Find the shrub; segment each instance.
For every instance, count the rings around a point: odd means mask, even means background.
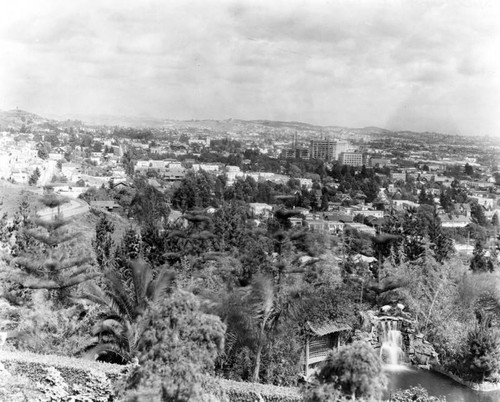
[[[78,359],[54,355],[41,355],[25,352],[12,352],[2,351],[0,358],[4,366],[11,374],[24,377],[30,380],[33,385],[33,389],[37,389],[34,384],[38,383],[47,385],[54,384],[60,389],[66,389],[69,395],[91,395],[92,401],[105,401],[112,400],[113,395],[112,382],[115,382],[122,373],[123,366],[101,363],[89,360]],[[63,380],[54,381],[60,377],[54,374],[48,375],[48,369],[53,373],[52,369],[56,370]],[[63,382],[66,384],[73,384],[72,388],[59,387]],[[30,400],[39,400],[39,398],[29,399]]]
[[[268,402],[298,402],[303,400],[298,388],[290,387],[281,387],[272,385],[256,383],[240,382],[217,378],[210,385],[207,391],[216,396],[222,401],[227,400],[234,402],[253,402],[261,400]]]
[[[500,334],[498,330],[490,327],[488,321],[477,325],[474,329],[469,332],[466,347],[464,353],[464,368],[470,380],[477,382],[481,382],[489,379],[499,373],[500,369]]]
[[[39,400],[42,398],[42,393],[36,388],[35,384],[26,377],[10,374],[0,362],[0,400],[4,401],[19,402]]]
[[[107,402],[113,400],[113,394],[111,390],[111,385],[106,376],[101,373],[91,373],[88,377],[88,382],[84,385],[78,384],[74,384],[70,387],[64,379],[59,371],[52,367],[48,367],[46,371],[46,376],[42,381],[38,383],[38,388],[44,393],[43,401],[52,402],[95,402]]]
[[[318,382],[318,388],[333,389],[340,391],[345,395],[349,395],[354,399],[361,397],[376,398],[380,398],[385,387],[386,383],[386,378],[382,370],[381,360],[370,345],[364,342],[358,341],[348,345],[344,346],[331,353],[321,367],[319,371],[316,375]]]
[[[391,402],[406,402],[410,401],[421,402],[445,402],[446,398],[443,396],[437,397],[429,396],[427,390],[420,386],[412,387],[405,390],[398,390],[395,394],[391,396]]]
[[[97,318],[100,313],[98,306],[87,307],[76,305],[69,307],[57,308],[52,300],[47,299],[47,290],[38,290],[32,293],[32,302],[27,305],[19,306],[8,306],[1,310],[10,318],[10,324],[8,329],[10,333],[7,344],[14,347],[18,350],[36,353],[64,355],[70,356],[75,354],[85,346],[88,338],[87,330]]]
[[[137,348],[139,365],[133,367],[126,379],[126,387],[129,391],[125,399],[129,401],[148,400],[191,401],[206,400],[202,386],[209,381],[207,374],[212,368],[216,356],[223,348],[225,326],[221,322],[218,317],[205,314],[199,310],[200,306],[198,299],[193,295],[189,293],[178,291],[171,296],[148,308],[140,325],[143,329],[140,333],[140,340]]]

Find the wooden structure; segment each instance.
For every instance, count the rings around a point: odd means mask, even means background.
[[[304,348],[304,373],[307,378],[310,373],[312,366],[325,360],[330,352],[334,349],[338,348],[341,344],[342,335],[351,330],[351,327],[347,325],[327,322],[317,325],[307,322],[308,332],[306,336]]]

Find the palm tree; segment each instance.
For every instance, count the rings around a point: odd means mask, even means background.
[[[260,275],[256,275],[249,286],[241,288],[236,288],[221,294],[213,295],[211,306],[227,326],[225,346],[225,356],[227,357],[237,350],[246,347],[254,352],[255,359],[253,363],[252,381],[258,382],[260,370],[262,354],[267,341],[268,333],[275,328],[279,314],[276,305],[274,284],[271,277]]]
[[[111,359],[123,363],[129,362],[133,359],[142,334],[145,328],[141,328],[141,318],[150,303],[155,303],[172,290],[175,276],[173,272],[165,267],[159,270],[154,279],[152,267],[142,260],[134,260],[129,262],[132,280],[130,290],[120,277],[112,270],[108,270],[104,275],[102,287],[92,284],[88,284],[81,297],[87,299],[107,308],[107,313],[99,322],[95,324],[91,331],[93,337],[89,345],[84,348],[84,356],[88,358],[92,357],[101,360],[107,360]]]
[[[272,279],[260,276],[256,278],[252,284],[250,293],[248,299],[250,310],[250,316],[257,330],[257,347],[252,382],[258,382],[260,369],[262,351],[264,347],[266,333],[265,333],[267,326],[270,322],[271,317],[274,310],[274,288]]]

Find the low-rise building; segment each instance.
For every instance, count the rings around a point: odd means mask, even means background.
[[[267,218],[271,216],[272,214],[273,207],[271,205],[264,203],[249,203],[249,207],[252,215],[255,217],[262,217]]]

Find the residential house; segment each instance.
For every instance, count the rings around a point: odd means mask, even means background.
[[[262,217],[267,218],[271,216],[272,214],[273,207],[271,205],[264,203],[249,203],[250,210],[252,215],[255,217]]]
[[[467,216],[463,215],[451,215],[445,214],[440,216],[441,224],[442,228],[461,228],[465,227],[471,223],[471,218]]]
[[[121,206],[113,201],[90,201],[90,207],[92,208],[111,211],[120,207]]]

